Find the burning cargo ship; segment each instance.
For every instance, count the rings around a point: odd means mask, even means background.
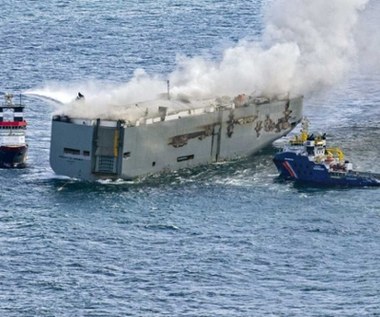
[[[254,154],[277,139],[289,133],[302,119],[303,97],[275,99],[242,95],[233,98],[226,97],[206,100],[194,100],[186,98],[165,98],[136,104],[131,107],[143,109],[141,116],[132,119],[88,118],[67,116],[63,114],[55,115],[52,120],[50,163],[53,170],[57,174],[89,181],[104,179],[124,179],[129,180],[149,175],[244,157]],[[77,103],[83,103],[83,95],[78,95]]]

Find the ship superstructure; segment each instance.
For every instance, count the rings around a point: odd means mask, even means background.
[[[303,97],[278,99],[273,100],[244,95],[240,95],[235,98],[220,98],[207,100],[175,99],[158,100],[136,104],[140,109],[155,109],[155,111],[146,111],[137,119],[120,118],[120,120],[77,118],[64,115],[54,115],[52,122],[52,130],[50,156],[51,167],[58,174],[91,181],[99,179],[133,179],[142,176],[244,157],[255,153],[275,140],[290,132],[301,121]]]
[[[24,107],[21,103],[17,104],[13,103],[13,94],[5,94],[5,101],[0,106],[0,168],[22,168],[26,166],[27,152],[28,146],[26,143],[25,136],[27,123],[24,119]]]

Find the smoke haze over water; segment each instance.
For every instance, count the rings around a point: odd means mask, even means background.
[[[176,69],[167,76],[147,74],[143,69],[136,70],[132,79],[127,83],[119,85],[96,82],[47,85],[43,88],[30,90],[29,93],[53,98],[65,103],[70,102],[79,90],[86,95],[86,103],[90,104],[93,113],[88,113],[88,107],[82,111],[77,104],[66,105],[61,112],[76,116],[86,115],[95,117],[102,116],[112,117],[114,113],[120,111],[121,106],[129,105],[139,101],[155,99],[157,95],[166,91],[166,79],[170,80],[172,95],[184,94],[199,98],[206,98],[224,95],[232,96],[242,93],[270,96],[269,97],[287,94],[293,96],[301,94],[306,95],[333,85],[341,80],[358,60],[360,53],[355,36],[359,17],[370,1],[364,0],[273,0],[267,4],[264,15],[265,27],[260,41],[240,40],[236,45],[225,50],[218,62],[201,57],[192,57],[178,56]]]

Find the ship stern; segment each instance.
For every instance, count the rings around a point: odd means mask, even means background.
[[[56,174],[91,181],[102,179],[118,179],[121,167],[121,141],[123,134],[123,128],[120,121],[112,121],[70,118],[66,116],[54,116],[52,122],[50,154],[50,164],[53,170]]]
[[[84,124],[80,125],[73,122],[72,119],[66,116],[54,116],[52,122],[50,149],[50,166],[56,174],[76,178],[91,179],[91,162],[90,155],[92,147],[93,137],[93,130],[92,126]]]

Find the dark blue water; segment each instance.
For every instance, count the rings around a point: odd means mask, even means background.
[[[23,96],[28,120],[29,168],[22,170],[0,170],[0,316],[340,316],[380,316],[380,191],[376,189],[329,189],[307,188],[276,180],[277,173],[271,159],[276,150],[271,147],[250,159],[177,172],[130,183],[122,182],[85,183],[56,176],[49,167],[50,120],[53,109],[51,104],[29,96]],[[244,37],[258,38],[262,30],[263,1],[149,1],[3,1],[0,5],[0,41],[1,90],[15,92],[44,87],[54,82],[64,86],[98,79],[119,84],[131,79],[134,69],[143,67],[147,72],[164,74],[174,71],[176,55],[219,57],[224,48]],[[305,98],[305,110],[315,130],[327,131],[332,142],[341,146],[359,170],[380,171],[379,74],[355,72],[347,81],[321,93]]]

